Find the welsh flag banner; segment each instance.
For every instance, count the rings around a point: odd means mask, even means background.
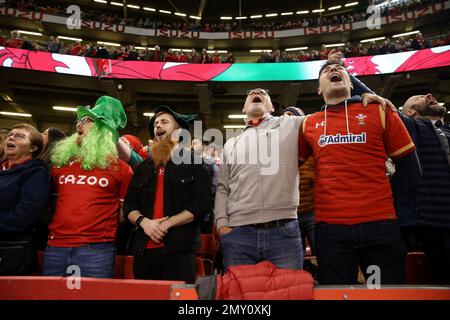
[[[204,82],[208,81],[227,82],[282,81],[297,81],[317,79],[319,70],[324,61],[320,61],[284,63],[247,63],[225,64],[194,64],[166,62],[127,61],[92,58],[0,47],[0,66],[5,67],[95,77],[130,79]],[[344,59],[350,73],[356,76],[383,74],[412,71],[450,66],[450,46],[441,46],[436,48],[382,55],[358,57]]]

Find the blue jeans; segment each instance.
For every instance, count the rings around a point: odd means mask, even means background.
[[[303,250],[298,221],[295,219],[279,227],[264,229],[260,229],[250,225],[246,226],[233,227],[232,231],[220,238],[223,254],[223,260],[225,271],[229,266],[254,264],[266,260],[270,261],[279,268],[294,269],[303,269]]]
[[[115,256],[116,250],[114,243],[94,243],[77,247],[61,247],[49,246],[45,249],[43,268],[43,276],[69,276],[73,274],[67,272],[67,268],[72,265],[78,266],[80,269],[82,277],[107,278],[112,278],[114,273]]]

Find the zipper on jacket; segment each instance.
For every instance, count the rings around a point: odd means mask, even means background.
[[[262,173],[261,175],[262,167],[260,159],[260,155],[259,132],[259,127],[260,126],[256,127],[257,141],[257,161],[259,169],[260,185],[262,186],[262,190],[264,190],[264,187],[263,182],[264,184]],[[264,208],[264,197],[260,192],[260,206],[263,210]]]

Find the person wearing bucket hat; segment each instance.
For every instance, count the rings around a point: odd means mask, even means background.
[[[133,248],[134,260],[133,268],[135,278],[142,279],[165,280],[179,280],[191,283],[195,282],[196,272],[196,265],[195,250],[199,249],[200,243],[200,223],[205,215],[211,210],[212,199],[211,190],[211,182],[208,169],[203,163],[198,164],[193,161],[194,155],[189,153],[188,161],[177,162],[174,157],[175,152],[190,152],[190,150],[182,148],[179,142],[179,129],[188,130],[195,115],[183,115],[176,112],[167,106],[160,106],[155,109],[155,115],[150,121],[148,127],[151,135],[154,139],[149,158],[143,162],[137,167],[133,178],[124,201],[124,214],[132,224],[136,226],[137,231],[133,240]]]
[[[50,276],[66,276],[68,265],[78,265],[82,277],[110,278],[113,276],[115,256],[115,240],[118,221],[122,215],[122,202],[132,176],[132,170],[125,162],[119,159],[116,145],[118,138],[117,129],[126,126],[126,116],[120,101],[107,95],[98,99],[93,109],[78,107],[77,114],[76,133],[58,142],[54,148],[54,152],[51,158],[52,164],[51,172],[56,198],[56,207],[52,221],[49,226],[49,238],[44,257],[43,274]]]

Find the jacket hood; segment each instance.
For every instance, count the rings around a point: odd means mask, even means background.
[[[321,111],[324,111],[326,105],[327,108],[334,107],[344,106],[346,100],[347,102],[348,103],[361,102],[362,100],[361,96],[357,95],[355,95],[350,98],[342,101],[337,104],[328,104],[330,105],[325,104],[321,107]]]

